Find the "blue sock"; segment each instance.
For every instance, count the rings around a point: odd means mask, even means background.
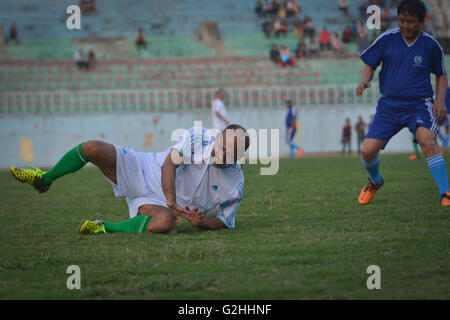
[[[291,142],[290,145],[290,155],[292,159],[295,156],[294,153],[296,149],[297,151],[301,149],[300,146],[298,146],[295,142]]]
[[[440,154],[439,154],[432,157],[428,158],[427,159],[430,172],[438,186],[440,191],[440,195],[444,194],[446,192],[444,191],[449,191],[447,171],[445,162],[443,158]]]
[[[379,156],[377,156],[377,157],[370,161],[366,161],[362,158],[362,162],[365,168],[369,174],[370,179],[374,181],[375,184],[381,183],[382,177],[379,172],[380,160]]]

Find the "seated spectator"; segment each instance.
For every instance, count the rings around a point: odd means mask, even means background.
[[[137,36],[135,40],[135,44],[136,44],[138,50],[142,48],[140,47],[147,48],[147,45],[145,39],[144,33],[142,28],[139,28]]]
[[[291,17],[297,14],[295,12],[294,9],[294,1],[292,0],[287,0],[286,5],[286,11],[287,17]]]
[[[336,33],[332,35],[331,40],[332,49],[336,57],[347,57],[347,52],[344,45],[343,44],[340,40],[339,38],[339,34],[337,33]]]
[[[306,57],[306,45],[304,40],[303,37],[301,37],[298,42],[297,45],[295,52],[296,58],[298,59],[302,59]]]
[[[272,28],[274,35],[275,33],[276,38],[279,38],[280,34],[281,32],[282,34],[281,25],[278,19],[273,19],[272,22]]]
[[[316,42],[314,37],[312,37],[307,45],[306,50],[307,55],[309,58],[313,56],[321,57],[320,56],[320,47],[318,42]]]
[[[293,1],[293,10],[295,15],[298,15],[302,13],[301,7],[300,7],[296,1]]]
[[[278,13],[278,17],[281,21],[282,20],[286,19],[287,15],[286,7],[285,6],[283,2],[281,1],[279,5]]]
[[[295,61],[290,52],[288,48],[284,45],[281,46],[280,55],[280,59],[281,65],[282,67],[289,66],[293,66],[295,65]]]
[[[352,32],[350,28],[350,27],[347,26],[345,30],[343,31],[342,40],[344,43],[348,43],[351,42],[353,33]]]
[[[89,14],[91,13],[96,14],[97,12],[95,0],[80,0],[79,6],[82,14]]]
[[[297,35],[301,38],[303,38],[304,34],[303,25],[302,21],[297,17],[294,22],[294,26],[293,37],[296,37]]]
[[[359,9],[360,18],[361,20],[365,20],[366,19],[368,4],[367,2],[363,2],[359,7],[358,9]]]
[[[263,7],[263,12],[265,17],[266,16],[272,14],[272,5],[270,1],[271,0],[265,0]]]
[[[270,38],[271,37],[272,29],[272,24],[267,16],[265,16],[264,19],[264,21],[262,25],[263,33],[265,34],[266,38]]]
[[[341,10],[346,16],[348,13],[348,9],[349,5],[348,0],[339,0],[339,6],[338,4],[339,10]]]
[[[262,0],[257,0],[255,6],[255,13],[260,17],[262,17],[264,14],[263,5]]]
[[[94,70],[96,66],[96,60],[95,53],[93,49],[90,49],[88,53],[88,69],[90,70]]]
[[[272,0],[271,5],[271,13],[274,15],[278,14],[279,9],[279,5],[277,1],[276,0]]]
[[[360,23],[360,24],[357,31],[358,39],[358,50],[360,51],[366,49],[368,46],[368,31],[366,26],[364,23]]]
[[[84,57],[84,54],[82,48],[79,48],[74,54],[74,60],[79,70],[87,70],[88,68],[88,63]]]
[[[283,20],[281,23],[281,31],[284,35],[285,37],[287,36],[288,28],[288,24],[286,20]]]
[[[324,27],[320,35],[320,49],[321,51],[325,50],[329,50],[331,49],[331,45],[330,40],[331,34],[328,32],[326,27]]]
[[[280,53],[278,49],[276,44],[272,44],[272,46],[270,52],[270,60],[276,65],[280,63]]]
[[[306,37],[313,38],[315,34],[315,27],[314,23],[310,17],[306,15],[305,19],[304,26],[303,24],[304,33]]]
[[[15,23],[12,23],[10,27],[8,36],[5,40],[5,44],[7,44],[11,41],[15,41],[16,44],[20,43],[19,42],[18,38],[18,34],[17,29]]]
[[[393,19],[392,13],[388,7],[384,8],[381,15],[381,19],[386,23],[386,27],[389,27]]]

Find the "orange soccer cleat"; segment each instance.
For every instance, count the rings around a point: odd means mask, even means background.
[[[419,156],[417,154],[413,154],[409,156],[409,160],[415,160],[419,159]]]
[[[450,206],[450,192],[448,191],[446,191],[441,197],[441,202],[442,206]]]
[[[384,179],[381,179],[380,183],[376,184],[375,185],[374,181],[369,178],[369,182],[362,190],[358,199],[359,204],[366,204],[370,203],[373,198],[374,197],[377,190],[382,187],[384,183]]]

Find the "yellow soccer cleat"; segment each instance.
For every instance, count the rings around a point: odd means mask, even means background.
[[[46,185],[43,182],[42,176],[46,173],[38,168],[32,167],[34,168],[21,169],[23,168],[10,167],[10,171],[14,178],[22,183],[27,183],[33,186],[35,190],[36,190],[40,193],[44,193],[50,188],[51,184]]]
[[[103,223],[101,221],[97,220],[83,220],[80,225],[77,232],[80,234],[90,234],[107,233]]]

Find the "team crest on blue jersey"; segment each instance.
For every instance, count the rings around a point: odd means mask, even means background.
[[[418,55],[414,57],[414,66],[421,66],[422,64],[422,56]]]

